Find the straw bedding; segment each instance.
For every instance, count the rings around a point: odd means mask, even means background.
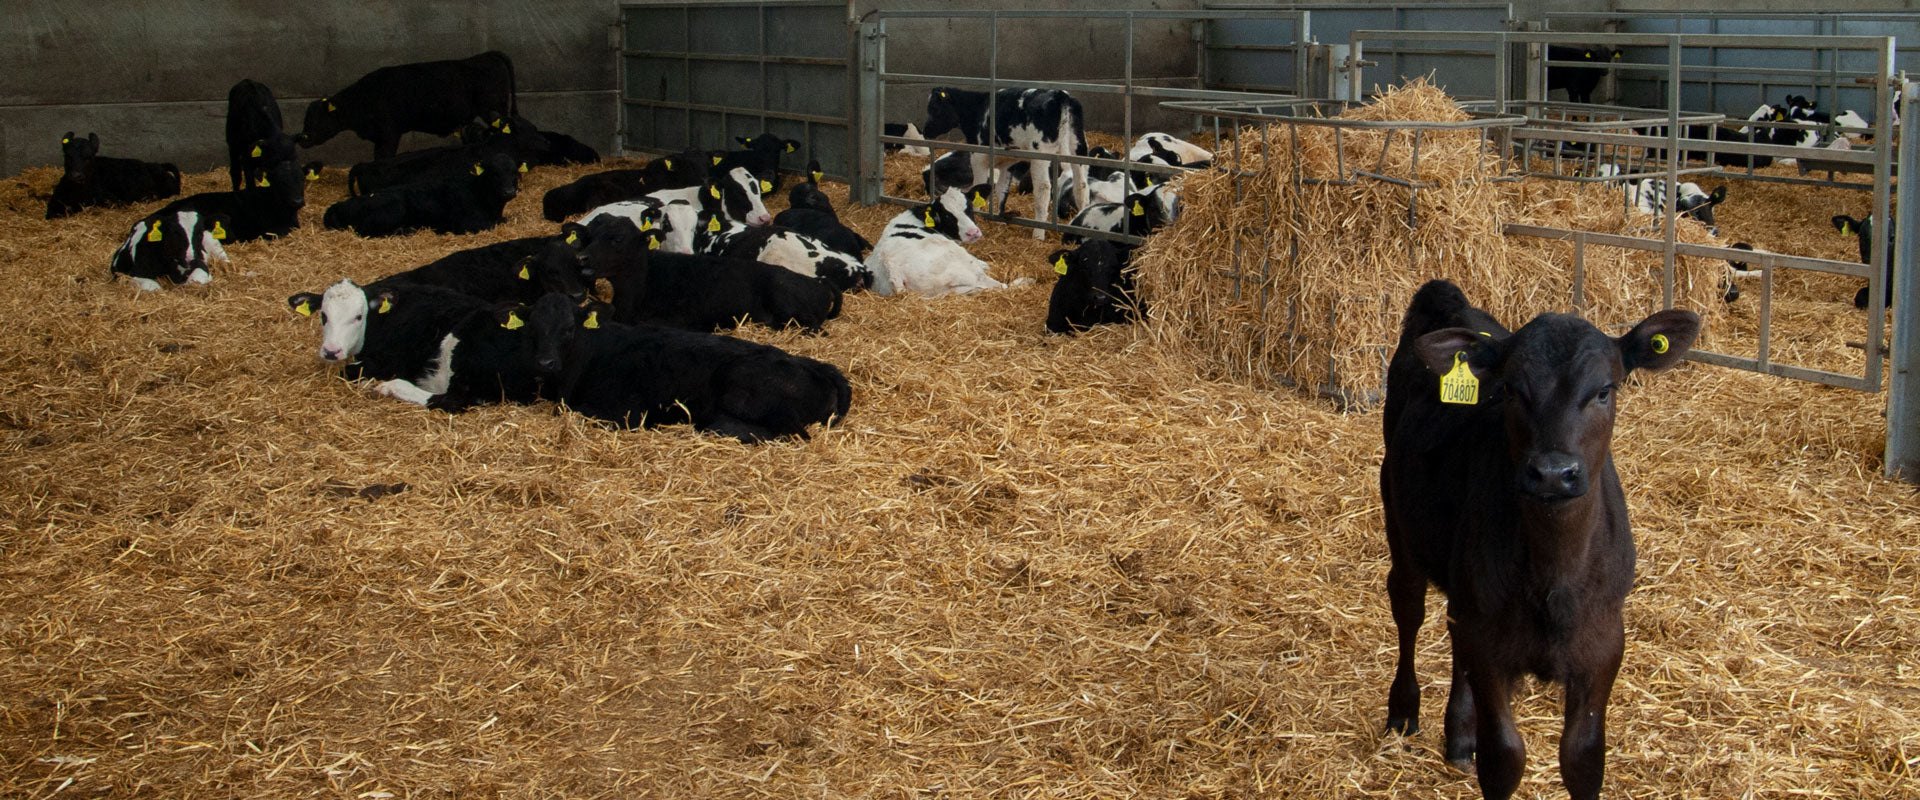
[[[344,191],[338,170],[313,189],[303,228],[287,241],[238,245],[210,288],[142,294],[105,278],[104,264],[138,210],[92,211],[54,225],[35,210],[56,176],[42,168],[0,182],[0,314],[0,516],[0,794],[22,797],[973,797],[1467,797],[1476,790],[1437,754],[1446,647],[1437,621],[1422,636],[1426,729],[1408,741],[1380,733],[1393,654],[1376,478],[1379,417],[1211,376],[1216,363],[1145,329],[1111,328],[1068,339],[1041,335],[1047,285],[942,301],[852,295],[825,337],[747,329],[740,334],[841,365],[855,385],[852,418],[807,440],[749,447],[679,429],[614,432],[544,404],[448,416],[388,401],[333,378],[315,361],[316,325],[285,310],[288,293],[407,268],[456,248],[541,232],[539,193],[587,170],[536,170],[500,231],[366,241],[319,229],[318,214]],[[1882,398],[1689,364],[1627,389],[1616,447],[1641,547],[1638,590],[1627,600],[1628,656],[1611,706],[1610,796],[1915,798],[1920,744],[1920,657],[1915,647],[1920,508],[1911,489],[1879,479]],[[1533,687],[1518,709],[1531,756],[1523,793],[1556,797],[1557,689]],[[982,248],[1001,276],[1047,276],[1046,243],[991,225]],[[893,210],[849,211],[871,235]],[[222,171],[188,176],[194,190],[225,183]]]

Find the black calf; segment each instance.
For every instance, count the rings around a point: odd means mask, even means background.
[[[226,243],[246,242],[264,238],[286,236],[299,226],[299,210],[304,207],[305,180],[301,168],[291,161],[281,161],[270,166],[255,185],[235,191],[199,193],[173,201],[155,213],[192,211],[207,219],[220,218],[227,220],[225,237],[215,237]]]
[[[116,206],[177,195],[180,190],[180,171],[171,163],[154,163],[130,159],[98,156],[100,141],[97,134],[90,133],[86,139],[78,139],[70,130],[62,140],[65,173],[54,188],[46,212],[46,219],[61,218],[92,206]]]
[[[400,186],[361,197],[349,198],[328,208],[322,220],[328,229],[352,229],[358,236],[371,237],[394,235],[421,228],[449,234],[473,233],[489,229],[501,222],[504,206],[517,194],[518,182],[517,166],[507,155],[497,153],[472,166],[471,174]]]
[[[516,111],[513,65],[508,56],[494,50],[465,59],[404,64],[376,69],[336,93],[311,102],[305,112],[303,130],[295,139],[301,147],[317,147],[341,132],[350,131],[373,143],[375,160],[395,155],[402,134],[410,130],[448,137],[472,120],[491,112],[510,115]]]
[[[702,254],[686,255],[650,251],[645,239],[660,234],[658,230],[643,233],[627,218],[609,215],[598,218],[586,227],[571,223],[563,227],[567,241],[577,249],[576,261],[583,284],[605,278],[613,288],[613,319],[631,323],[647,322],[698,331],[735,327],[745,320],[778,329],[794,323],[810,331],[819,331],[826,321],[840,314],[841,293],[824,282],[771,264]]]
[[[1046,326],[1050,332],[1069,334],[1099,324],[1125,324],[1133,322],[1145,309],[1145,303],[1137,298],[1129,257],[1133,248],[1115,245],[1104,239],[1088,239],[1076,250],[1056,250],[1049,258],[1059,276],[1050,295]]]

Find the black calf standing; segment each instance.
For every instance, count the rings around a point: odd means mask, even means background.
[[[471,173],[456,177],[403,185],[364,196],[348,198],[328,208],[322,220],[328,229],[350,229],[362,237],[388,236],[423,228],[446,234],[474,233],[492,228],[502,220],[504,207],[517,193],[518,181],[517,165],[507,155],[497,153],[474,165]]]
[[[1509,705],[1514,684],[1526,673],[1563,684],[1567,693],[1559,765],[1569,793],[1576,800],[1598,797],[1604,767],[1606,706],[1623,651],[1622,603],[1633,581],[1635,552],[1621,487],[1610,454],[1617,388],[1634,369],[1661,370],[1684,356],[1700,329],[1698,316],[1682,309],[1656,312],[1616,339],[1575,316],[1545,313],[1513,333],[1467,301],[1455,285],[1433,280],[1413,297],[1389,372],[1384,417],[1386,452],[1380,479],[1392,565],[1387,580],[1399,641],[1399,659],[1388,702],[1388,731],[1414,734],[1421,697],[1412,659],[1429,581],[1445,593],[1454,664],[1445,720],[1445,757],[1459,765],[1475,759],[1482,796],[1502,800],[1513,793],[1522,775],[1525,751]]]
[[[1547,90],[1564,89],[1568,92],[1570,103],[1591,103],[1593,93],[1606,73],[1605,69],[1594,67],[1573,67],[1549,66],[1547,76]],[[1589,63],[1604,63],[1617,60],[1622,56],[1619,50],[1601,47],[1585,48],[1561,46],[1548,46],[1548,59],[1556,61],[1579,61]]]
[[[273,93],[266,85],[244,78],[234,85],[229,92],[226,131],[231,187],[235,191],[256,184],[271,164],[298,159],[293,137],[284,133],[282,115]]]
[[[78,139],[71,130],[62,139],[64,174],[54,188],[46,212],[46,219],[61,218],[92,206],[116,206],[173,196],[179,193],[181,174],[173,164],[146,162],[140,160],[99,156],[100,138],[92,132],[86,139]]]

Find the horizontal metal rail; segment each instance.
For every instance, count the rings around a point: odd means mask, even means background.
[[[824,66],[845,68],[847,60],[830,58],[744,54],[621,50],[620,55],[625,58],[734,63],[802,65],[807,66]]]
[[[667,108],[708,113],[725,114],[731,116],[761,117],[819,124],[846,125],[846,120],[841,118],[780,111],[700,104],[642,98],[629,97],[622,99],[622,103],[628,105]]]

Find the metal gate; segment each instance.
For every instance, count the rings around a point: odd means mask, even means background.
[[[780,2],[623,3],[620,8],[620,150],[662,153],[693,149],[733,149],[737,139],[767,132],[802,142],[801,157],[782,162],[799,171],[808,159],[818,159],[826,173],[843,179],[851,173],[852,35],[842,0],[787,0]]]
[[[1341,97],[1346,85],[1336,84],[1337,92],[1329,92],[1326,71],[1337,69],[1345,57],[1345,44],[1354,30],[1509,31],[1513,26],[1512,5],[1505,3],[1413,3],[1401,4],[1209,4],[1204,7],[1211,10],[1254,10],[1296,14],[1299,19],[1210,19],[1199,29],[1204,53],[1203,84],[1206,88],[1266,92],[1289,92],[1301,97]],[[1469,47],[1438,47],[1429,43],[1375,41],[1367,57],[1395,79],[1381,78],[1383,85],[1433,73],[1452,96],[1484,99],[1494,94],[1493,80],[1486,70],[1485,53]],[[1308,50],[1316,45],[1335,49],[1320,56],[1326,63],[1315,63]]]

